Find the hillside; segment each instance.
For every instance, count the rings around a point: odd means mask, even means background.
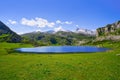
[[[120,21],[119,21],[117,22],[116,22],[112,24],[108,24],[105,26],[97,29],[97,36],[102,36],[115,35],[120,35]]]
[[[2,22],[0,20],[0,42],[20,42],[33,44],[37,46],[46,45],[80,45],[78,44],[82,42],[83,43],[89,40],[91,40],[96,37],[90,33],[89,34],[87,33],[88,31],[86,33],[86,30],[82,30],[82,33],[80,29],[75,32],[69,31],[57,31],[57,32],[50,30],[52,31],[40,32],[34,32],[28,33],[21,35],[21,36],[12,31],[11,29]]]
[[[97,39],[97,40],[101,40],[99,41],[104,40],[120,40],[120,21],[110,24],[107,25],[103,27],[99,28],[98,28],[96,32],[98,33],[96,33]]]
[[[14,32],[9,28],[2,22],[0,20],[0,42],[20,42],[21,41],[21,37]]]
[[[48,33],[48,31],[46,32],[36,32],[28,33],[21,35],[24,39],[24,42],[28,42],[29,41],[31,43],[35,42],[35,44],[39,45],[37,44],[44,45],[76,45],[77,44],[78,46],[79,41],[84,41],[82,40],[86,41],[84,40],[90,40],[94,38],[94,36],[86,35],[78,33],[72,32],[59,31],[55,33]]]

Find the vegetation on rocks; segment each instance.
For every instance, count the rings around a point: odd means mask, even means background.
[[[116,35],[120,35],[120,21],[117,22],[112,24],[105,25],[107,26],[100,28],[97,29],[97,35],[98,37],[101,36]]]
[[[32,43],[37,46],[48,45],[76,45],[80,42],[79,41],[91,40],[95,38],[95,36],[90,36],[78,33],[70,32],[66,32],[60,31],[58,32],[53,34],[41,32],[37,32],[29,33],[21,35],[22,36],[24,40],[22,41],[25,43]]]
[[[5,24],[0,21],[0,42],[12,42],[16,43],[17,42],[21,42],[22,39],[21,36],[18,35],[7,27]]]

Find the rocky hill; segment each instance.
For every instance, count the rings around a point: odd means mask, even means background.
[[[2,22],[0,20],[0,42],[20,42],[22,38],[14,32],[9,28]]]
[[[115,35],[120,35],[120,21],[116,22],[112,24],[109,24],[104,27],[100,28],[97,29],[97,36],[102,36]]]
[[[120,21],[110,24],[107,25],[103,27],[97,29],[96,32],[97,40],[101,40],[99,41],[104,40],[120,40]]]

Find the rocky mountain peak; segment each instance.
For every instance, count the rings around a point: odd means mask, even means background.
[[[96,32],[91,30],[85,29],[77,28],[75,32],[78,33],[84,34],[87,35],[95,35],[96,33]]]
[[[110,24],[108,24],[105,26],[97,29],[97,35],[98,37],[101,36],[116,35],[120,35],[120,21],[117,21],[117,22]]]
[[[14,32],[7,26],[2,22],[0,20],[0,41],[14,42],[20,42],[21,41],[21,37]]]

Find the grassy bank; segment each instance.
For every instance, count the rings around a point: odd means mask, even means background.
[[[31,47],[31,45],[22,44],[18,43],[17,44],[9,43],[0,43],[0,80],[120,80],[120,56],[116,55],[119,54],[120,54],[120,42],[113,42],[105,41],[107,42],[102,42],[94,43],[94,45],[112,48],[112,50],[106,52],[90,53],[85,54],[87,53],[81,54],[83,53],[77,54],[79,53],[75,54],[23,54],[25,53],[20,54],[16,52],[9,53],[9,50],[16,48],[23,47]]]

